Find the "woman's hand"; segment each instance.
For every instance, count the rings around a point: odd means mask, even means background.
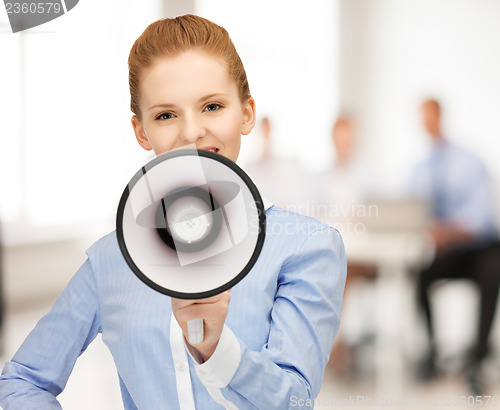
[[[171,299],[173,313],[182,330],[187,343],[198,351],[205,361],[209,359],[215,350],[222,332],[227,315],[230,298],[230,290],[208,298],[195,300]],[[190,345],[187,326],[187,322],[193,319],[203,319],[204,325],[204,338],[202,343],[195,345]]]

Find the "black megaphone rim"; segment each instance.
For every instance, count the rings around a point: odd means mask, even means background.
[[[156,291],[165,295],[181,299],[202,299],[217,295],[231,288],[239,282],[248,274],[255,264],[260,254],[264,244],[266,227],[266,220],[264,204],[261,196],[257,188],[249,176],[235,163],[231,160],[219,154],[210,151],[194,149],[180,149],[167,152],[156,157],[143,166],[132,178],[125,188],[119,202],[116,221],[116,231],[119,247],[124,258],[133,273],[145,284]],[[131,191],[138,181],[154,167],[166,160],[183,156],[194,156],[205,157],[222,163],[228,167],[239,176],[248,187],[256,205],[259,219],[259,232],[256,245],[253,253],[249,260],[240,273],[236,275],[233,279],[221,286],[207,291],[191,293],[180,292],[169,289],[159,285],[147,277],[135,263],[128,250],[125,241],[123,227],[123,218],[125,207]]]

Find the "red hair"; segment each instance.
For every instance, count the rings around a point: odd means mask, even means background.
[[[246,103],[251,96],[245,70],[241,60],[226,30],[222,27],[204,18],[193,15],[185,15],[180,17],[162,19],[150,24],[135,42],[131,49],[128,60],[129,70],[129,83],[131,99],[131,111],[140,118],[139,100],[140,94],[139,90],[142,73],[161,57],[175,56],[188,49],[199,49],[213,56],[221,58],[227,66],[230,77],[234,80],[238,88],[239,96],[242,103]]]

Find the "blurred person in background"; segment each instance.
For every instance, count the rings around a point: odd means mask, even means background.
[[[354,123],[351,118],[346,115],[340,115],[333,125],[331,135],[336,157],[327,176],[329,183],[324,189],[330,203],[339,202],[346,204],[358,204],[363,202],[371,185],[371,170],[367,163],[366,159],[362,158],[359,152],[356,129]]]
[[[311,177],[310,189],[314,191],[308,196],[314,199],[311,216],[321,219],[338,229],[345,236],[359,234],[353,228],[358,221],[368,198],[374,194],[376,180],[373,168],[361,154],[359,149],[356,126],[352,118],[346,114],[341,114],[336,118],[331,131],[331,139],[335,152],[335,156],[330,166],[326,171]],[[330,361],[330,366],[333,370],[343,374],[349,373],[354,374],[372,364],[360,360],[362,348],[373,339],[372,318],[369,313],[373,311],[371,304],[372,282],[376,275],[376,267],[371,264],[348,261],[346,287],[344,293],[344,316],[337,339],[334,344]]]
[[[306,174],[301,165],[295,158],[284,158],[276,154],[273,145],[273,133],[272,122],[269,117],[265,116],[260,121],[260,130],[262,147],[259,158],[255,161],[245,165],[244,169],[248,174],[264,197],[268,197],[277,205],[283,208],[296,211],[299,204],[303,199],[304,177]]]
[[[272,159],[271,138],[271,125],[269,117],[263,117],[261,121],[261,130],[263,138],[264,143],[262,153],[262,161],[267,161]]]
[[[481,395],[484,387],[480,375],[480,366],[487,353],[487,343],[496,307],[500,280],[500,256],[497,232],[494,225],[493,201],[486,169],[482,162],[472,154],[454,145],[443,135],[441,127],[441,107],[436,99],[426,99],[421,106],[423,124],[432,141],[432,148],[429,156],[414,168],[411,180],[411,188],[413,193],[428,200],[432,206],[434,220],[430,232],[436,251],[433,261],[426,267],[421,270],[418,281],[418,302],[424,314],[429,338],[429,350],[419,367],[418,375],[421,380],[428,380],[436,375],[436,362],[437,352],[429,294],[432,286],[437,281],[443,279],[465,278],[470,279],[479,287],[481,298],[477,342],[467,361],[466,373],[470,389],[474,394]]]
[[[318,174],[311,175],[308,187],[308,197],[313,199],[318,208],[316,213],[324,213],[324,205],[328,205],[330,209],[327,215],[312,215],[318,217],[326,217],[332,225],[338,224],[339,231],[346,229],[346,220],[355,221],[359,207],[364,205],[367,199],[376,193],[376,179],[374,171],[368,160],[361,155],[358,145],[356,128],[354,122],[349,116],[342,114],[334,122],[331,133],[331,140],[335,151],[335,155],[330,166],[325,171]]]

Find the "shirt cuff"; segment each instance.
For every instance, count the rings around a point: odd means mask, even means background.
[[[195,357],[186,346],[186,349],[195,362],[195,369],[199,378],[207,388],[215,388],[220,389],[226,387],[234,375],[241,361],[241,350],[239,342],[237,338],[228,326],[224,325],[218,344],[214,352],[208,360],[199,365],[199,358]]]

